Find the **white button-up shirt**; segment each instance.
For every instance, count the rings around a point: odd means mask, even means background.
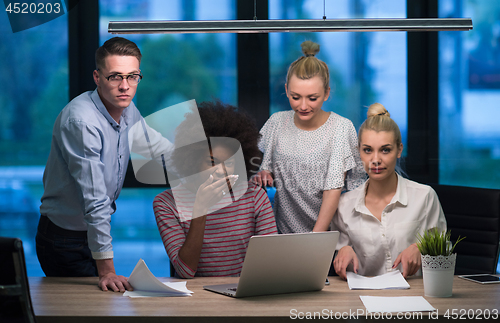
[[[391,201],[383,210],[380,221],[369,211],[365,204],[365,198],[368,181],[356,189],[341,195],[337,212],[332,221],[332,230],[337,230],[341,233],[337,246],[337,250],[347,245],[351,246],[358,257],[359,265],[358,273],[367,276],[373,276],[383,274],[392,270],[392,266],[399,254],[412,244],[417,241],[416,235],[436,226],[441,230],[446,230],[446,221],[436,193],[430,186],[420,184],[404,178],[398,175],[397,191]],[[397,268],[402,271],[401,263]]]

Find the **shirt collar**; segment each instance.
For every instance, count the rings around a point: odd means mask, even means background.
[[[403,206],[407,206],[408,201],[407,190],[407,184],[403,177],[398,174],[397,175],[398,181],[396,194],[394,196],[390,204],[394,204],[398,202]]]
[[[102,102],[98,93],[97,87],[91,94],[91,98],[97,108],[112,126],[115,129],[120,129],[121,127],[120,125],[123,125],[124,127],[128,125],[128,107],[124,109],[121,115],[121,120],[120,124],[117,123],[111,116]],[[130,107],[133,103],[132,103],[128,106]]]
[[[403,177],[397,174],[397,179],[398,179],[396,192],[391,201],[388,205],[399,203],[404,206],[407,206],[408,200],[407,191],[407,187],[406,182]],[[361,190],[357,201],[355,205],[355,211],[365,214],[372,214],[366,207],[365,202],[366,191],[368,187],[369,178],[365,183],[355,190]]]
[[[369,210],[366,208],[365,201],[366,191],[368,186],[369,178],[367,181],[356,189],[362,191],[358,194],[358,199],[355,205],[355,211],[365,214],[371,214]]]

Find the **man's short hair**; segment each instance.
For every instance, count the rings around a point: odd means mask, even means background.
[[[137,45],[133,42],[129,40],[122,37],[113,37],[105,42],[102,46],[97,49],[95,55],[96,69],[100,69],[105,67],[105,58],[110,55],[127,56],[133,56],[137,58],[140,64],[142,55]]]

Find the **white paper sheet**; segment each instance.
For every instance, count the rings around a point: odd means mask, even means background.
[[[421,296],[413,296],[391,297],[367,296],[360,296],[360,298],[368,312],[390,313],[401,312],[419,312],[434,311],[435,309],[430,303]]]
[[[347,279],[348,285],[351,290],[356,289],[408,289],[411,287],[404,278],[399,270],[395,270],[385,274],[373,277],[367,277],[356,274],[352,272],[347,272]]]
[[[122,296],[137,297],[155,297],[178,296],[191,296],[192,292],[186,288],[186,281],[180,282],[161,282],[153,275],[143,260],[140,259],[128,279],[128,281],[134,289],[134,291],[126,291]]]

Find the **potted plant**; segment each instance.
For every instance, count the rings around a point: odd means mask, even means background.
[[[456,256],[453,252],[458,242],[465,238],[458,237],[457,241],[453,245],[451,241],[451,231],[441,231],[437,228],[431,228],[422,235],[417,234],[417,246],[421,254],[423,279],[425,296],[436,297],[451,297],[455,265],[456,261]]]

